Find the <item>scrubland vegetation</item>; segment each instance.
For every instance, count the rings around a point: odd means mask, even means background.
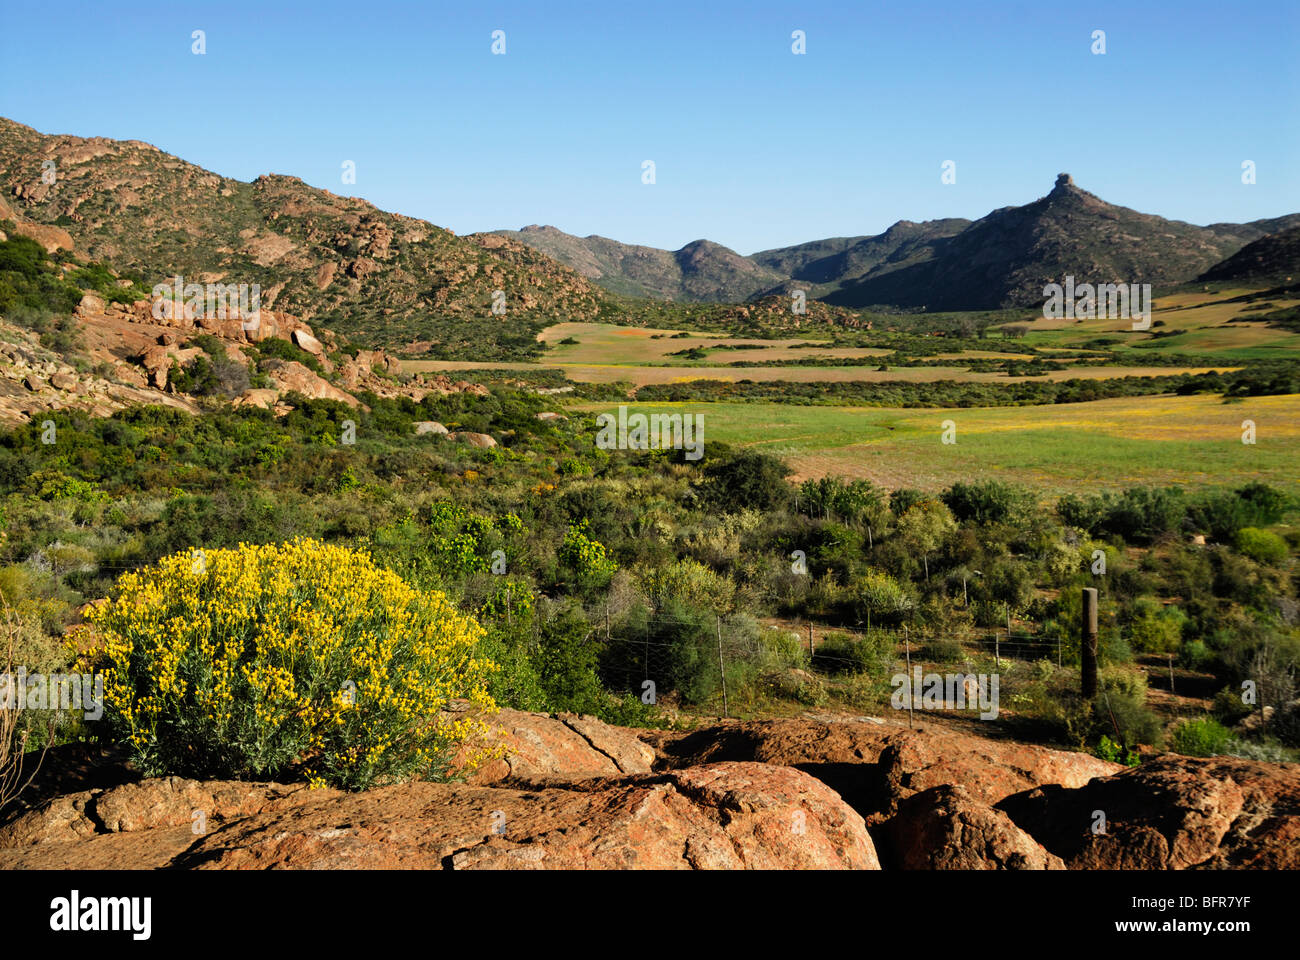
[[[352,787],[413,775],[447,776],[454,733],[421,725],[454,697],[527,709],[587,712],[619,724],[682,724],[723,710],[735,715],[776,715],[815,708],[889,714],[889,678],[905,660],[1002,673],[1001,718],[1017,737],[1133,760],[1140,746],[1294,759],[1300,741],[1293,677],[1300,652],[1296,507],[1288,491],[1259,482],[1200,487],[1147,487],[1050,497],[1001,480],[957,482],[942,490],[892,489],[832,476],[793,484],[780,458],[711,440],[696,463],[676,453],[598,450],[592,417],[539,421],[543,397],[500,385],[485,399],[461,393],[415,403],[365,396],[368,411],[299,397],[288,415],[216,403],[201,416],[140,406],[103,419],[52,413],[54,443],[37,422],[0,435],[0,592],[20,621],[16,660],[32,671],[88,664],[107,672],[108,725],[64,719],[54,739],[107,739],[126,745],[149,771],[308,777]],[[1096,704],[1078,698],[1080,591],[1087,585],[1101,590],[1101,684]],[[492,433],[501,445],[481,450],[414,433],[413,422],[437,419],[454,429]],[[350,680],[359,694],[375,683],[396,698],[378,713],[350,712],[341,692]],[[342,443],[344,420],[356,421],[355,444]],[[1243,680],[1256,685],[1256,703],[1242,703]]]

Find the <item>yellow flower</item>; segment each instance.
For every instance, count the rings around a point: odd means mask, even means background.
[[[464,740],[485,730],[481,720],[442,724],[436,720],[451,699],[463,698],[484,712],[495,709],[486,684],[496,665],[475,656],[484,632],[474,620],[459,614],[443,594],[419,592],[363,553],[300,538],[290,543],[207,550],[179,553],[119,578],[117,599],[90,610],[87,619],[103,640],[106,710],[117,733],[135,748],[137,762],[149,773],[274,776],[295,762],[308,761],[313,783],[358,787],[439,770]],[[195,756],[204,758],[210,769],[194,771]]]

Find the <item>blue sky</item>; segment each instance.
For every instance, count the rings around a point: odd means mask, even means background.
[[[463,232],[538,223],[672,249],[704,236],[745,253],[823,237],[877,233],[899,219],[970,218],[1045,195],[1060,170],[1108,201],[1190,222],[1243,221],[1300,211],[1300,5],[1293,0],[1089,3],[914,2],[570,3],[311,2],[128,3],[70,3],[0,37],[0,114],[47,132],[143,140],[216,172],[244,180],[275,171]],[[1091,33],[1106,31],[1106,55],[1091,54]],[[956,184],[941,184],[941,163],[956,161]],[[206,31],[206,55],[190,52],[195,29]],[[1241,184],[1242,161],[1256,163],[1257,183]],[[506,54],[493,56],[491,33],[505,30]],[[806,32],[806,55],[790,52],[795,29]],[[356,185],[340,182],[345,159],[356,162]],[[642,161],[656,163],[656,184],[641,183]]]

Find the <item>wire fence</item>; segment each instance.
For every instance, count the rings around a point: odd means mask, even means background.
[[[906,663],[970,662],[975,656],[988,656],[999,669],[1005,660],[1029,663],[1046,659],[1061,667],[1064,656],[1062,639],[1030,632],[990,631],[980,635],[961,635],[934,631],[920,632],[905,627],[889,628],[873,627],[867,634],[847,627],[824,627],[807,622],[775,625],[717,615],[687,619],[657,615],[611,622],[598,618],[588,639],[601,647],[601,674],[609,688],[654,697],[671,691],[685,694],[691,701],[717,700],[726,716],[729,698],[740,684],[753,680],[759,674],[805,667],[821,673],[881,673],[888,676]],[[857,655],[844,655],[857,648],[863,651]]]

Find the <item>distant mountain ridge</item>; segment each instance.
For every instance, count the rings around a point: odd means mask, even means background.
[[[696,240],[673,252],[595,236],[580,238],[548,226],[461,236],[426,221],[380,210],[365,201],[315,188],[292,176],[264,175],[249,183],[212,173],[144,142],[45,134],[0,117],[0,195],[26,231],[74,243],[79,254],[101,260],[152,285],[180,272],[189,281],[259,284],[265,305],[383,346],[471,353],[482,358],[536,352],[535,331],[555,320],[615,320],[644,310],[616,295],[691,303],[754,303],[803,290],[811,300],[850,310],[879,306],[934,310],[980,310],[1042,302],[1042,286],[1071,274],[1082,281],[1171,284],[1193,281],[1256,241],[1300,227],[1300,213],[1242,224],[1191,225],[1108,204],[1062,174],[1049,194],[1026,205],[1000,208],[977,220],[900,221],[879,235],[818,240],[745,256],[712,241]],[[1268,256],[1282,270],[1295,246],[1279,242]],[[505,314],[494,312],[500,290]]]
[[[1273,233],[1255,239],[1230,257],[1204,273],[1197,279],[1205,281],[1251,281],[1264,280],[1287,283],[1300,276],[1300,226]]]
[[[623,243],[596,235],[577,237],[550,226],[529,225],[518,231],[500,230],[491,233],[513,238],[571,267],[577,272],[614,292],[629,296],[687,302],[742,302],[757,296],[782,282],[785,276],[722,245],[706,240],[697,240],[675,251]]]
[[[803,289],[808,297],[846,308],[884,306],[938,310],[978,310],[1041,303],[1043,286],[1069,275],[1095,282],[1171,284],[1191,281],[1261,237],[1300,226],[1300,213],[1242,224],[1218,223],[1203,227],[1167,219],[1107,203],[1061,174],[1049,194],[1026,205],[1002,207],[975,221],[953,218],[922,222],[900,221],[879,235],[831,238],[764,251],[745,257],[719,245],[699,240],[675,252],[624,244],[602,237],[579,238],[549,226],[502,232],[564,263],[611,291],[685,301],[728,302]]]

